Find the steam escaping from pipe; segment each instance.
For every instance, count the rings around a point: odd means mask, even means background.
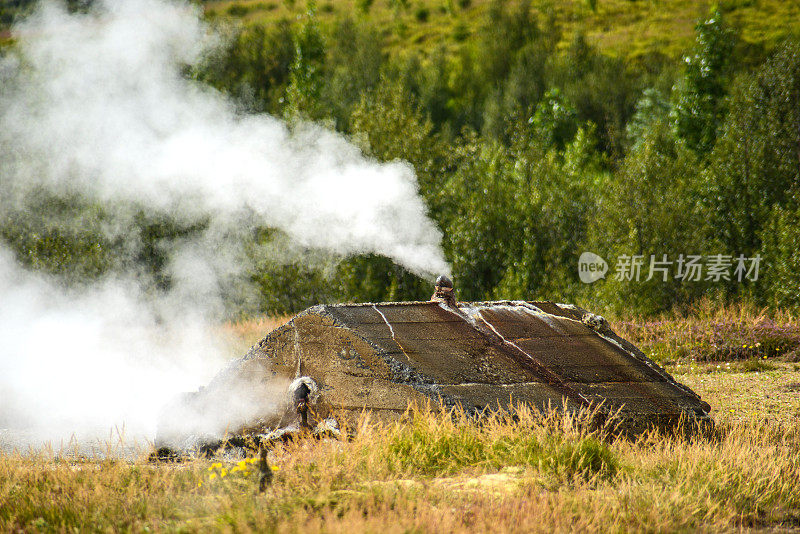
[[[17,29],[21,52],[2,64],[4,90],[0,102],[0,144],[3,148],[5,196],[19,197],[40,186],[53,191],[75,191],[101,202],[125,200],[163,211],[210,214],[216,220],[229,220],[248,209],[268,226],[281,229],[302,246],[327,250],[340,255],[375,253],[387,256],[415,273],[428,276],[449,270],[440,248],[441,233],[427,216],[411,166],[400,162],[381,164],[367,159],[341,136],[308,123],[291,133],[282,121],[267,115],[238,116],[231,103],[215,91],[183,77],[183,65],[197,62],[214,42],[192,6],[163,0],[108,0],[85,15],[70,15],[54,4],[46,3]]]
[[[440,246],[441,233],[428,216],[411,166],[401,162],[383,164],[367,159],[342,136],[308,123],[289,130],[282,121],[267,115],[241,115],[221,93],[184,77],[185,66],[197,63],[218,42],[191,4],[165,0],[108,0],[97,2],[88,13],[70,14],[60,4],[46,2],[13,30],[18,46],[0,60],[0,215],[17,212],[35,194],[76,195],[90,203],[112,207],[103,231],[113,239],[129,239],[132,207],[186,221],[208,220],[207,229],[198,237],[176,244],[168,253],[168,267],[176,282],[170,293],[155,298],[124,273],[110,276],[97,287],[67,290],[53,280],[21,269],[0,246],[0,390],[7,401],[0,410],[0,423],[49,430],[48,437],[126,424],[130,433],[152,436],[152,423],[165,398],[203,384],[228,355],[208,322],[219,307],[220,278],[242,274],[235,229],[248,220],[283,231],[295,245],[343,257],[364,253],[384,255],[422,277],[449,271]]]

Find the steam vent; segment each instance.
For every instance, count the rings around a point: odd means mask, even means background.
[[[708,423],[710,406],[689,388],[682,385],[630,343],[617,336],[603,318],[572,305],[543,302],[504,301],[456,304],[446,279],[429,302],[397,302],[374,304],[318,305],[305,310],[252,347],[244,357],[232,363],[208,387],[186,400],[200,414],[208,409],[203,405],[232,388],[248,388],[238,393],[255,397],[281,377],[284,381],[280,421],[259,420],[262,431],[288,423],[296,401],[298,384],[303,388],[302,405],[310,404],[310,427],[334,413],[341,417],[353,417],[366,408],[384,420],[399,417],[411,401],[431,400],[473,411],[525,403],[545,410],[548,406],[570,409],[603,402],[601,410],[619,412],[624,426],[635,433],[650,426],[671,427],[683,419]],[[246,428],[244,420],[234,425]]]

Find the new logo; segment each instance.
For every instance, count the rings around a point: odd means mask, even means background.
[[[578,269],[580,280],[584,283],[590,284],[604,277],[608,271],[608,263],[600,256],[591,252],[584,252],[579,256]]]

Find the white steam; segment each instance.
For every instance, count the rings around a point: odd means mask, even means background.
[[[78,293],[65,290],[47,278],[20,269],[7,252],[0,250],[0,395],[4,401],[0,413],[0,427],[24,428],[37,437],[48,439],[68,439],[74,433],[80,437],[107,436],[111,426],[125,426],[130,437],[153,439],[155,415],[177,392],[193,390],[210,379],[223,361],[224,348],[208,328],[202,316],[183,309],[179,319],[164,324],[160,317],[176,313],[167,302],[144,302],[137,287],[129,282],[110,281],[89,291]]]
[[[130,433],[152,436],[155,414],[168,398],[207,382],[225,356],[206,321],[215,306],[220,276],[237,272],[237,243],[225,243],[225,230],[247,217],[284,232],[296,245],[344,256],[362,253],[379,253],[423,276],[450,271],[440,250],[441,233],[427,216],[412,169],[405,163],[380,164],[367,159],[341,136],[308,124],[291,133],[281,121],[266,115],[240,116],[222,95],[181,75],[184,67],[202,58],[215,39],[189,4],[164,0],[105,0],[87,14],[68,14],[61,6],[47,2],[15,29],[18,50],[0,61],[0,211],[19,209],[31,195],[43,190],[53,194],[76,194],[105,206],[130,204],[187,221],[208,217],[208,230],[199,238],[170,252],[170,269],[179,291],[153,301],[134,283],[118,277],[86,292],[66,291],[52,281],[19,269],[8,253],[0,252],[0,424],[46,429],[49,437],[125,424]],[[124,236],[130,224],[123,212],[106,230],[115,237]]]
[[[302,246],[326,249],[341,255],[372,252],[387,256],[418,274],[431,275],[449,270],[440,249],[441,233],[427,217],[412,169],[405,163],[380,164],[366,160],[356,148],[337,134],[309,125],[291,136],[284,123],[267,115],[237,117],[230,102],[212,89],[184,79],[181,66],[199,60],[210,40],[196,13],[188,5],[160,0],[108,0],[88,15],[70,15],[48,3],[18,29],[23,64],[3,68],[13,72],[2,96],[0,144],[6,154],[15,153],[20,160],[3,179],[23,191],[37,185],[80,192],[102,201],[128,199],[157,209],[207,213],[225,220],[245,209],[254,211],[266,225],[284,230]]]

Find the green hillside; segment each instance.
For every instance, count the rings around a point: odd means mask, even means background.
[[[800,35],[800,3],[780,0],[728,0],[720,3],[700,0],[532,0],[531,7],[543,23],[553,20],[563,28],[565,39],[576,31],[582,31],[592,43],[611,55],[635,57],[658,52],[674,59],[691,46],[696,22],[716,4],[732,26],[740,30],[743,42],[769,49],[786,36]],[[323,26],[344,15],[356,16],[381,28],[385,43],[397,50],[430,49],[440,45],[450,46],[475,37],[491,0],[321,0],[317,7],[317,15]],[[206,13],[210,18],[229,18],[262,23],[295,18],[305,12],[307,6],[303,0],[226,0],[204,2]],[[513,1],[506,4],[510,7],[519,3]]]
[[[577,31],[584,33],[589,41],[608,54],[630,58],[658,53],[674,59],[692,45],[695,24],[716,4],[731,25],[737,28],[744,43],[769,49],[786,37],[800,35],[800,3],[780,0],[724,0],[720,2],[700,0],[531,0],[531,8],[543,23],[556,23],[562,28],[566,46],[568,38]],[[330,26],[341,17],[350,16],[380,28],[383,44],[398,52],[413,50],[430,50],[438,46],[451,47],[473,38],[479,33],[491,0],[320,0],[316,6],[317,16],[322,26]],[[266,24],[295,19],[303,15],[308,7],[306,0],[200,0],[207,17],[214,20],[231,20]],[[8,27],[15,18],[26,13],[35,2],[31,0],[7,0],[0,5],[0,36],[8,37]],[[70,8],[80,8],[90,2],[85,0],[69,0]],[[511,0],[505,4],[511,7],[518,5],[518,0]]]
[[[181,73],[226,94],[242,113],[268,113],[292,124],[310,120],[340,132],[376,161],[407,161],[414,169],[427,214],[443,233],[442,248],[462,300],[539,299],[584,303],[600,311],[651,314],[674,309],[687,311],[700,302],[723,304],[746,302],[775,309],[799,310],[797,243],[800,239],[800,42],[800,5],[776,0],[743,0],[718,4],[680,0],[593,0],[507,4],[499,0],[316,0],[251,0],[200,3],[224,43]],[[206,231],[207,219],[187,221],[158,213],[138,213],[131,234],[143,237],[132,246],[104,238],[102,231],[118,207],[95,205],[83,198],[65,199],[42,196],[0,212],[0,238],[24,264],[73,280],[95,279],[117,269],[133,269],[157,288],[169,288],[168,252],[175,241]],[[289,266],[258,251],[284,249],[290,238],[275,228],[255,224],[243,246],[248,259],[248,300],[226,293],[232,316],[294,312],[318,302],[412,300],[429,293],[429,282],[376,254],[308,259],[299,250]],[[606,279],[588,285],[578,277],[579,259],[588,250],[609,261]],[[701,260],[702,273],[689,276],[683,265],[689,257]],[[55,211],[63,215],[63,224],[42,229]],[[673,269],[653,277],[656,258]],[[85,10],[85,1],[73,0],[72,9]],[[0,154],[0,167],[15,154]]]

